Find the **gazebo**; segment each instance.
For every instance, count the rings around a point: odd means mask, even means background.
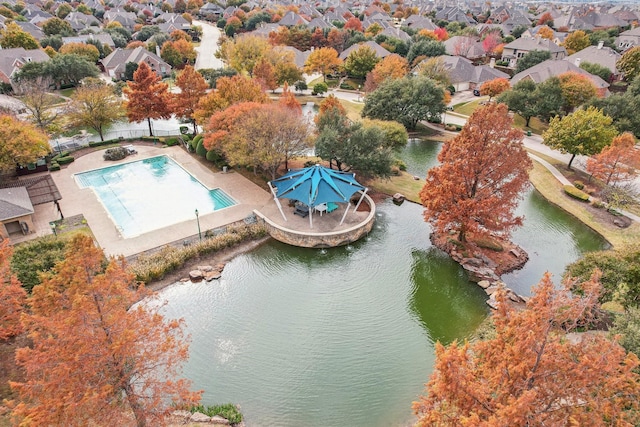
[[[349,210],[351,196],[360,190],[362,194],[354,209],[354,213],[364,198],[368,189],[360,184],[355,179],[355,174],[338,171],[318,165],[290,171],[283,176],[268,183],[277,206],[285,221],[288,221],[278,199],[283,198],[297,201],[309,207],[309,215],[310,227],[313,227],[312,212],[315,207],[327,203],[346,203],[346,207],[340,223],[342,224]]]

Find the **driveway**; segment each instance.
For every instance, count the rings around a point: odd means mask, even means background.
[[[195,69],[216,69],[223,68],[224,66],[223,62],[214,56],[218,48],[218,41],[221,35],[220,29],[204,21],[193,21],[194,25],[198,25],[202,28],[203,32],[202,38],[199,46],[195,48],[197,53],[197,57],[195,65]]]

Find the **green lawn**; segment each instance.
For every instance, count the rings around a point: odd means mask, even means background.
[[[488,97],[481,97],[477,99],[472,101],[471,101],[455,105],[454,108],[454,112],[464,115],[469,116],[479,107],[481,106],[480,103],[488,100]]]
[[[535,134],[541,135],[548,128],[548,124],[533,116],[530,120],[530,126],[525,128],[525,119],[516,113],[514,116],[514,126],[521,129],[525,131],[530,131]]]
[[[62,96],[67,97],[71,97],[75,92],[76,88],[74,87],[70,88],[68,88],[60,90],[59,93]]]
[[[372,189],[378,192],[390,195],[392,195],[399,192],[405,195],[406,199],[417,203],[420,203],[419,193],[426,182],[424,179],[416,180],[409,174],[405,172],[401,172],[399,176],[393,176],[388,179],[383,179],[383,178],[371,180],[367,183]]]

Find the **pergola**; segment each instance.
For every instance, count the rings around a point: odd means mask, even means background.
[[[317,206],[331,202],[336,203],[346,203],[346,208],[340,222],[342,224],[349,210],[351,196],[360,190],[362,194],[354,209],[355,213],[368,189],[360,184],[355,179],[355,174],[338,171],[318,165],[290,171],[283,176],[268,183],[277,206],[286,222],[287,220],[278,199],[285,198],[301,202],[309,208],[310,212],[309,217],[310,227],[313,227],[312,210]]]

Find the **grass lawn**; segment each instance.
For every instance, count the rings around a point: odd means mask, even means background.
[[[515,114],[514,117],[514,126],[521,129],[525,131],[530,131],[535,134],[541,135],[548,128],[548,124],[533,116],[530,120],[530,127],[525,127],[526,122],[524,118],[519,115]]]
[[[406,172],[401,172],[399,176],[393,176],[389,179],[379,178],[367,181],[366,185],[370,187],[374,190],[381,193],[392,195],[396,193],[400,193],[404,195],[406,199],[417,203],[420,203],[419,193],[425,183],[425,179],[415,180],[411,175]]]
[[[529,175],[531,182],[542,195],[549,201],[565,210],[573,215],[588,226],[601,235],[615,247],[618,247],[638,242],[640,238],[640,223],[633,222],[629,227],[622,229],[611,224],[599,222],[596,218],[587,208],[585,203],[575,200],[565,196],[561,185],[545,167],[534,161],[534,167]]]
[[[479,102],[484,102],[488,100],[488,97],[479,97],[478,99],[471,101],[455,105],[453,111],[459,114],[470,116],[475,110],[481,106]]]
[[[67,97],[71,97],[75,92],[76,88],[74,87],[70,88],[68,88],[60,90],[59,93],[62,96]]]

